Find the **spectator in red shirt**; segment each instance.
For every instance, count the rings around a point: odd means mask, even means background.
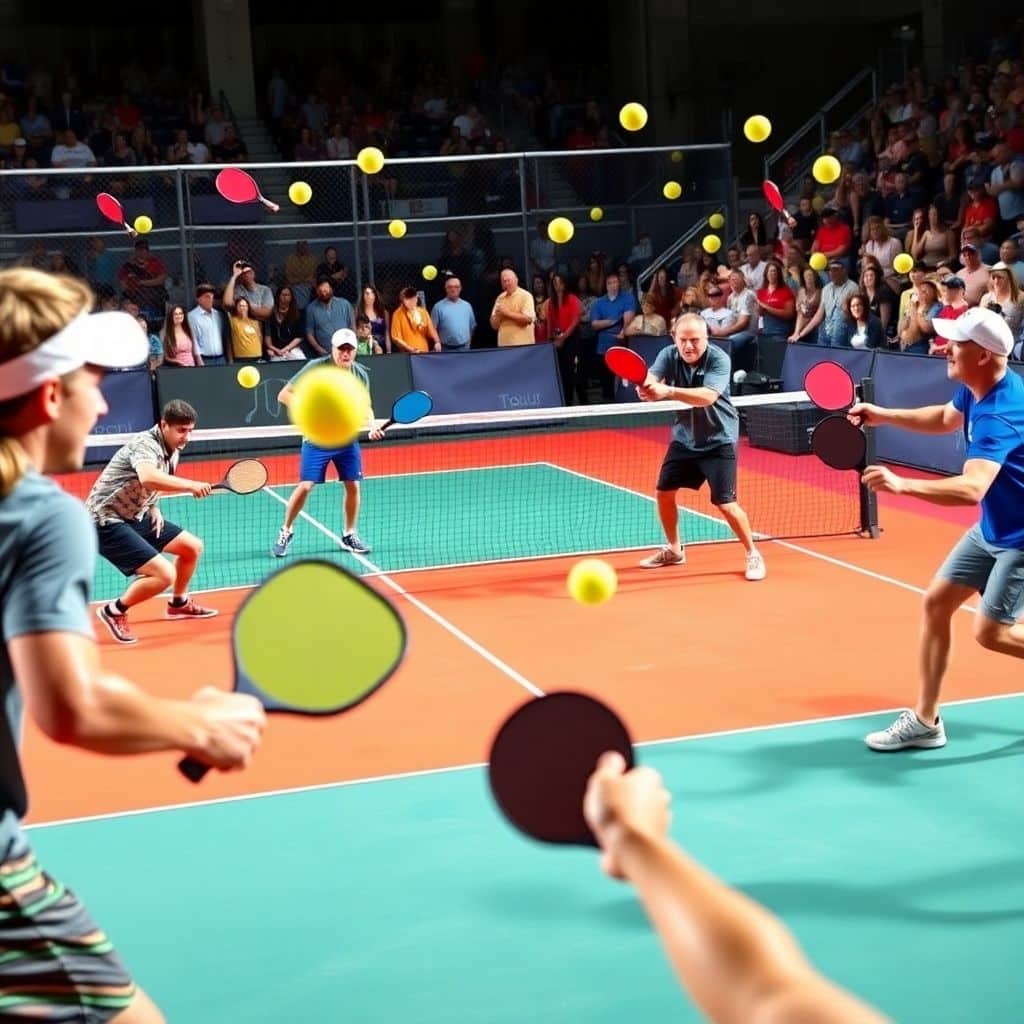
[[[976,230],[982,253],[982,258],[994,262],[998,255],[997,251],[994,255],[985,251],[985,247],[993,242],[995,228],[999,221],[998,205],[994,197],[987,194],[984,180],[973,178],[968,183],[968,192],[969,200],[964,210],[964,229],[972,228]]]
[[[850,226],[841,220],[838,215],[838,208],[829,203],[821,210],[821,221],[811,247],[811,252],[822,252],[829,261],[841,260],[849,267],[853,235]]]

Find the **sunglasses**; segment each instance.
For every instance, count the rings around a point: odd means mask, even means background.
[[[723,293],[720,291],[716,291],[714,292],[707,292],[707,295],[709,298],[722,297]]]

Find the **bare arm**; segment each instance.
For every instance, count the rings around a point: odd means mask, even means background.
[[[11,662],[31,715],[45,734],[57,742],[104,754],[119,755],[171,750],[179,750],[221,768],[245,767],[261,737],[265,714],[255,698],[208,689],[199,692],[190,702],[155,698],[133,684],[100,668],[97,647],[90,637],[70,632],[46,632],[17,636],[8,641]]]
[[[868,466],[863,475],[863,482],[874,491],[880,490],[912,496],[940,506],[974,506],[980,503],[1001,469],[1001,464],[986,459],[974,458],[966,461],[961,475],[935,480],[919,480],[902,477],[883,466]]]
[[[950,433],[960,428],[963,422],[962,414],[950,403],[908,410],[900,409],[887,409],[867,403],[857,403],[848,410],[848,417],[857,425],[877,426],[882,425],[895,426],[922,433],[941,434]]]
[[[200,497],[208,495],[212,486],[207,482],[193,480],[165,473],[157,469],[155,465],[150,463],[143,463],[137,467],[136,472],[141,483],[146,487],[152,490],[170,493],[185,493]]]
[[[603,867],[610,875],[632,882],[679,978],[704,1015],[717,1024],[793,1024],[803,1021],[819,1024],[880,1024],[886,1018],[819,974],[807,960],[791,933],[777,917],[703,868],[668,838],[669,796],[655,771],[642,767],[625,774],[621,756],[615,754],[603,756],[587,788],[584,810],[604,852]]]

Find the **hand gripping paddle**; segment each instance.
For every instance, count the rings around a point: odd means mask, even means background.
[[[327,561],[310,560],[296,563],[273,575],[247,597],[235,616],[232,632],[235,677],[234,691],[255,695],[268,712],[286,712],[310,717],[343,713],[361,703],[389,679],[404,657],[407,637],[403,621],[390,602],[356,576]],[[188,756],[179,762],[179,771],[192,782],[200,782],[210,767]],[[351,631],[339,642],[338,630],[341,623],[351,624]]]
[[[629,732],[614,712],[595,698],[578,692],[560,691],[531,700],[512,713],[495,736],[489,756],[489,784],[495,800],[508,821],[521,832],[544,843],[598,846],[583,814],[585,789],[601,755],[608,751],[618,751],[625,759],[628,771],[636,762]]]

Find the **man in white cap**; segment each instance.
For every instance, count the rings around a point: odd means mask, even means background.
[[[4,1020],[89,1020],[99,1024],[162,1024],[163,1016],[134,982],[113,946],[77,896],[43,870],[21,825],[29,801],[19,753],[25,707],[43,732],[54,741],[109,756],[177,750],[223,770],[244,768],[258,744],[266,716],[254,697],[205,687],[187,701],[157,697],[101,667],[89,616],[89,600],[96,559],[97,533],[82,504],[46,475],[78,471],[83,465],[86,437],[106,408],[99,386],[104,370],[139,365],[149,350],[145,335],[131,316],[117,311],[89,315],[95,296],[84,282],[27,268],[0,271],[0,911],[0,978]],[[121,893],[144,907],[145,890]]]
[[[345,491],[344,508],[344,528],[340,543],[343,548],[355,554],[366,554],[371,550],[359,537],[356,531],[360,500],[360,481],[362,477],[361,449],[357,440],[339,448],[322,448],[303,438],[300,459],[300,481],[288,500],[283,524],[272,552],[275,557],[284,557],[293,538],[293,527],[314,485],[325,482],[328,465],[333,464]],[[310,360],[291,378],[278,395],[278,401],[286,407],[291,403],[297,381],[304,374],[318,367],[330,364],[345,372],[354,374],[369,393],[370,385],[368,371],[356,362],[358,340],[350,328],[340,328],[332,334],[330,355]],[[382,430],[370,429],[369,438],[374,441],[383,436]],[[373,422],[372,404],[367,421]]]
[[[896,426],[925,433],[947,433],[964,429],[967,457],[960,475],[937,480],[909,479],[876,464],[866,468],[862,481],[873,490],[905,494],[942,506],[981,506],[981,521],[969,529],[939,569],[924,597],[924,622],[920,653],[921,681],[916,707],[905,709],[889,728],[866,736],[867,745],[877,751],[943,747],[947,741],[939,710],[939,695],[949,656],[952,616],[964,602],[980,592],[981,602],[974,624],[975,638],[983,647],[1024,659],[1024,628],[1016,623],[1024,608],[1024,380],[1006,365],[1015,341],[1005,319],[988,309],[972,308],[955,320],[933,319],[933,327],[946,341],[947,376],[960,384],[950,403],[908,410],[886,409],[867,403],[856,403],[847,414],[855,424]]]

